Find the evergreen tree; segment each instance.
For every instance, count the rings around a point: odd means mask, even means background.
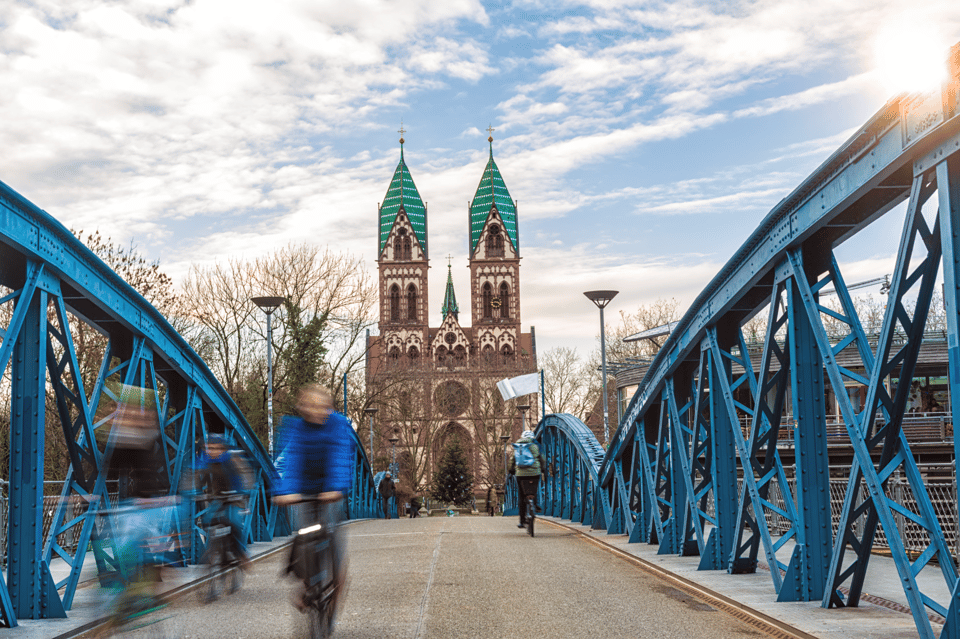
[[[445,448],[440,464],[435,474],[430,493],[433,499],[443,503],[451,503],[458,506],[465,506],[470,504],[472,495],[473,477],[469,469],[465,453],[459,439],[454,438]]]

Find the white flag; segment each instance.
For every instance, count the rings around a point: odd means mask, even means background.
[[[537,393],[539,390],[539,373],[532,373],[502,380],[496,383],[504,400],[509,400],[516,397],[532,393]]]

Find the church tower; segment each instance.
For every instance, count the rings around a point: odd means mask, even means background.
[[[503,401],[496,385],[500,380],[538,371],[534,330],[521,333],[519,276],[520,258],[516,203],[511,198],[493,157],[491,136],[489,158],[469,208],[468,261],[470,280],[469,303],[466,296],[457,301],[450,255],[442,300],[440,325],[429,327],[427,280],[429,265],[427,211],[404,160],[404,141],[401,137],[400,160],[379,210],[378,257],[380,316],[377,335],[369,335],[366,357],[367,395],[379,408],[368,455],[376,471],[387,468],[396,452],[399,486],[412,491],[426,491],[449,443],[459,441],[466,453],[480,499],[489,487],[504,485],[503,445],[500,438],[516,439],[522,430],[522,418],[512,404]],[[460,302],[470,309],[471,325],[461,325]],[[531,400],[530,424],[538,422],[536,402]]]
[[[474,345],[483,360],[490,361],[497,358],[506,364],[516,357],[520,345],[520,302],[519,273],[520,261],[517,205],[511,198],[493,156],[491,135],[488,139],[490,146],[490,155],[469,210],[469,233],[470,251],[469,255],[471,306],[474,331]]]
[[[408,359],[411,363],[418,364],[428,342],[428,298],[427,273],[429,266],[427,235],[427,210],[405,163],[403,152],[404,139],[400,137],[400,159],[379,211],[379,234],[378,257],[381,335],[383,339],[384,355],[390,360]]]

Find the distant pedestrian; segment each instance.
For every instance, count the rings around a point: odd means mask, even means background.
[[[498,501],[499,496],[496,486],[490,486],[487,491],[486,506],[489,516],[494,516],[497,511],[499,506]]]
[[[905,409],[905,413],[912,413],[919,412],[921,409],[920,383],[918,380],[914,380],[911,385]]]
[[[381,498],[382,506],[386,519],[391,519],[391,515],[389,507],[389,500],[394,497],[396,493],[395,484],[392,478],[391,472],[387,471],[380,483],[379,487],[379,491]]]
[[[415,518],[419,516],[419,509],[421,506],[419,498],[415,496],[411,497],[410,510],[410,518]]]

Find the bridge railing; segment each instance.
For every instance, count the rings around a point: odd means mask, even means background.
[[[10,381],[1,386],[11,393],[9,489],[6,499],[8,525],[6,542],[7,580],[0,579],[0,622],[11,628],[18,620],[64,616],[72,605],[82,566],[90,548],[104,571],[117,562],[102,543],[92,543],[99,534],[97,513],[108,498],[107,473],[103,466],[113,445],[110,435],[121,388],[139,387],[151,395],[161,431],[164,467],[172,494],[190,490],[182,484],[208,433],[221,433],[247,456],[255,470],[244,529],[249,540],[267,540],[290,531],[285,514],[270,500],[276,473],[266,450],[235,403],[203,361],[155,308],[55,219],[0,182],[0,323],[0,369]],[[52,516],[43,496],[45,446],[49,437],[61,438],[69,464]],[[354,487],[346,505],[352,516],[374,516],[373,480],[366,454],[357,439]],[[203,535],[194,525],[183,548],[183,560],[196,561],[202,551]],[[99,350],[79,352],[75,343],[80,333],[100,343]],[[54,559],[68,564],[67,576],[56,582],[49,568]],[[196,522],[197,505],[188,499],[185,505],[187,521]]]
[[[960,637],[960,588],[953,556],[955,540],[944,532],[956,528],[956,495],[926,483],[904,432],[912,421],[904,415],[939,271],[943,272],[951,398],[960,397],[960,108],[960,46],[954,48],[948,90],[893,99],[771,212],[695,300],[651,363],[599,465],[578,446],[567,424],[540,424],[537,436],[552,456],[543,498],[554,513],[629,536],[630,541],[656,544],[660,554],[700,555],[699,569],[754,573],[761,558],[766,561],[778,601],[819,601],[824,608],[858,605],[872,551],[885,538],[921,638],[933,639],[930,613],[947,619],[943,637]],[[845,281],[835,248],[895,209],[904,212],[902,233],[889,248],[896,258],[882,324],[877,335],[868,339]],[[828,423],[824,405],[825,384],[829,384],[841,410],[843,437],[856,456],[839,495],[829,475]],[[753,362],[741,327],[758,313],[766,313],[766,329],[759,364]],[[921,588],[916,577],[923,569],[932,572],[951,595],[947,600]],[[792,438],[796,468],[790,479],[777,450],[783,436]],[[829,287],[836,293],[840,310],[823,304],[819,296]],[[952,401],[951,424],[960,416],[960,402]],[[851,402],[851,387],[865,397],[862,405]],[[782,428],[787,411],[795,418],[793,430]],[[895,389],[886,385],[893,372],[900,382]]]

